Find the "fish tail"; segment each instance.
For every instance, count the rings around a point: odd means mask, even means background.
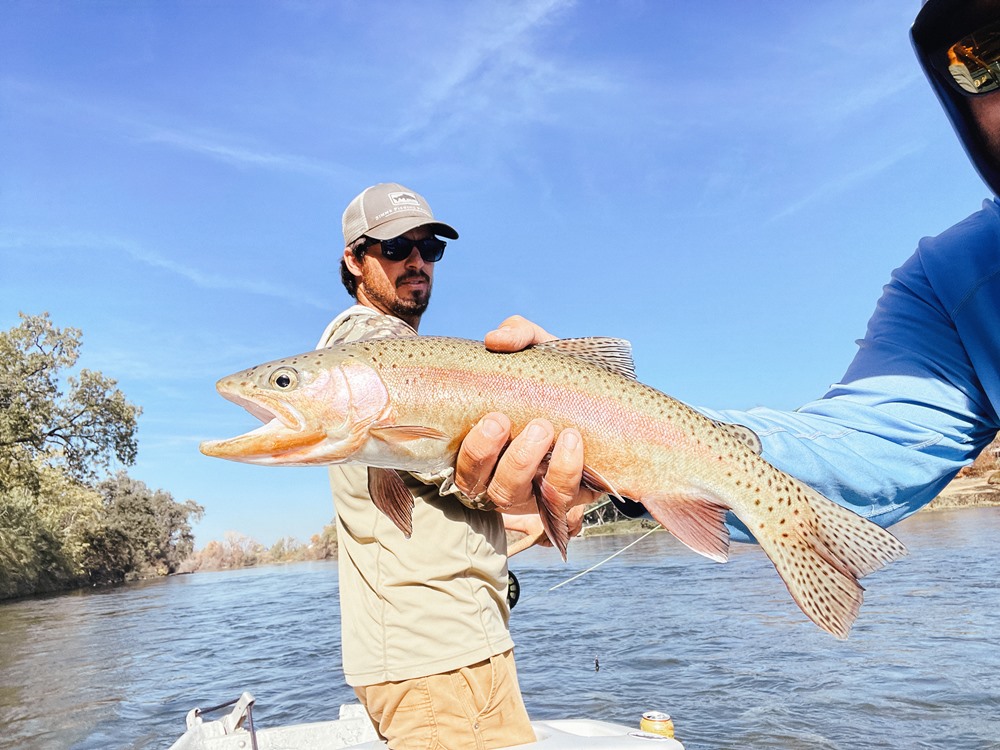
[[[905,546],[885,529],[824,497],[801,483],[795,481],[797,497],[805,503],[788,504],[790,511],[768,531],[758,535],[758,540],[772,561],[793,598],[805,614],[821,628],[841,639],[846,638],[862,604],[864,590],[857,580],[907,553]]]

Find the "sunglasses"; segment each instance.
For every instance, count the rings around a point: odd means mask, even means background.
[[[433,263],[442,259],[447,242],[435,237],[413,240],[401,236],[384,240],[376,240],[369,238],[367,245],[380,244],[381,253],[382,257],[389,261],[396,262],[408,259],[414,247],[418,250],[421,258],[425,263]]]
[[[945,74],[945,78],[966,95],[984,94],[1000,89],[1000,22],[994,22],[983,27],[948,46],[933,56],[933,63]]]

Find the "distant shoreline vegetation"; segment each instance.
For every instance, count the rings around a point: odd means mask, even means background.
[[[320,560],[336,560],[338,551],[335,523],[331,523],[318,535],[314,535],[308,545],[289,538],[281,539],[269,548],[247,536],[236,532],[227,533],[223,542],[211,541],[201,550],[194,552],[181,566],[177,573],[230,570],[263,565]],[[959,477],[931,503],[920,512],[976,507],[1000,507],[1000,473],[997,484],[990,485],[982,473]],[[641,533],[657,527],[657,522],[647,518],[631,519],[619,516],[613,520],[589,525],[584,527],[581,538]],[[512,543],[524,535],[508,532],[508,542]]]
[[[291,537],[281,538],[269,548],[250,537],[238,532],[228,532],[222,541],[213,540],[207,543],[203,549],[194,552],[186,559],[177,572],[186,573],[206,571],[232,570],[262,565],[336,559],[338,548],[335,522],[324,527],[321,533],[312,536],[309,543],[303,543]]]
[[[1000,507],[1000,487],[993,494],[960,495],[941,495],[922,509],[921,513],[977,507]],[[584,529],[582,536],[586,537],[637,533],[657,527],[656,522],[648,519],[626,519],[588,527]]]

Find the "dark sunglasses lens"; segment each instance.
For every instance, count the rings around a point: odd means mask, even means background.
[[[435,238],[428,238],[417,243],[419,251],[424,262],[437,262],[442,258],[446,245],[445,241]]]
[[[409,257],[412,250],[416,246],[423,261],[428,263],[439,261],[443,255],[446,244],[443,240],[435,238],[427,238],[419,240],[410,240],[403,237],[398,237],[381,241],[381,252],[383,257],[391,261],[401,261]]]
[[[965,92],[974,94],[991,92],[1000,88],[1000,23],[993,23],[963,38],[946,49],[947,69],[957,85]]]

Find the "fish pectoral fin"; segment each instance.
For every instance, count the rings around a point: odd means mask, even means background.
[[[607,370],[624,376],[633,380],[637,379],[632,354],[631,343],[627,340],[608,337],[589,337],[581,338],[560,339],[533,345],[535,349],[548,349],[571,355]]]
[[[369,435],[386,443],[399,443],[422,439],[450,440],[449,436],[434,428],[417,425],[389,425],[387,426],[373,426],[369,428]]]
[[[411,493],[396,470],[372,467],[368,467],[368,490],[374,504],[382,512],[409,538],[412,532],[412,513],[414,504],[413,497]]]
[[[727,562],[730,538],[725,523],[727,508],[711,500],[697,496],[673,495],[653,493],[642,497],[640,501],[646,508],[656,521],[692,550],[718,562]]]

